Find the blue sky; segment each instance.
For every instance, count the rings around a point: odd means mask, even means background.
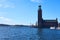
[[[41,4],[43,13],[43,19],[54,19],[58,18],[59,23],[60,21],[60,0],[0,0],[0,25],[1,23],[4,24],[22,24],[26,25],[35,24],[36,23],[38,14],[37,15],[38,5]]]

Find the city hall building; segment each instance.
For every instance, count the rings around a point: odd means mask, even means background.
[[[44,20],[42,17],[42,12],[41,5],[39,5],[38,14],[38,27],[41,28],[47,28],[54,27],[58,27],[58,22],[57,18],[54,20]]]

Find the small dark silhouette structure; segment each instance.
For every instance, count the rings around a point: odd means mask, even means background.
[[[56,20],[43,20],[42,16],[42,12],[41,5],[39,5],[38,14],[38,27],[41,28],[47,28],[54,27],[58,27],[58,21],[56,17]]]
[[[58,27],[60,27],[60,23],[59,22]]]

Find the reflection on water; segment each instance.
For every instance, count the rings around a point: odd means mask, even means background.
[[[43,40],[42,34],[43,30],[39,28],[38,29],[37,33],[38,37],[39,40]]]
[[[0,40],[60,40],[60,30],[55,29],[51,30],[52,29],[45,29],[35,28],[23,27],[0,27]]]

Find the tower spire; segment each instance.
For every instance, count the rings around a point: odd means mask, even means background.
[[[39,7],[39,10],[41,10],[41,5],[37,6]]]
[[[42,27],[42,12],[41,5],[37,6],[39,7],[38,12],[38,27]]]
[[[39,7],[38,10],[38,14],[39,18],[42,18],[42,12],[41,5],[37,6]]]

